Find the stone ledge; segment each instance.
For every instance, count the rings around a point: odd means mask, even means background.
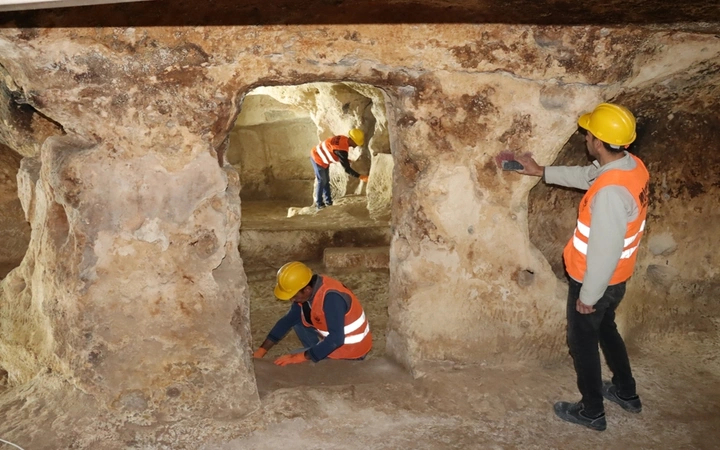
[[[389,269],[389,246],[380,246],[378,247],[335,247],[325,248],[323,255],[323,262],[326,268],[330,269],[351,268],[382,269]]]

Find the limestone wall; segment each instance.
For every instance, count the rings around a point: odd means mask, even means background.
[[[28,254],[20,267],[1,283],[0,324],[4,337],[0,364],[17,384],[50,367],[108,407],[131,412],[140,424],[150,413],[227,415],[246,413],[257,406],[249,343],[246,282],[237,243],[240,220],[238,175],[219,153],[235,122],[240,97],[254,86],[342,80],[372,85],[384,90],[394,170],[388,353],[410,367],[423,360],[552,359],[564,354],[564,291],[546,258],[529,241],[527,194],[537,180],[501,173],[494,160],[501,150],[532,151],[541,163],[551,163],[576,128],[576,117],[603,100],[614,98],[635,80],[649,83],[718,56],[720,45],[715,37],[587,26],[571,28],[487,25],[366,25],[352,34],[343,25],[318,27],[288,26],[48,29],[33,33],[11,28],[0,29],[0,63],[7,71],[12,91],[24,94],[28,104],[63,127],[68,137],[45,140],[40,156],[27,168],[22,199],[33,228]]]

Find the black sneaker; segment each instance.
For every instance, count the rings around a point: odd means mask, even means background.
[[[565,421],[581,425],[597,431],[604,431],[607,427],[606,419],[604,412],[595,417],[590,417],[586,415],[582,403],[557,402],[554,406],[554,413],[560,418]]]
[[[617,387],[609,381],[604,381],[602,388],[602,394],[604,398],[617,404],[627,411],[633,413],[640,413],[642,410],[642,403],[637,395],[626,399],[619,396],[617,391]]]
[[[316,207],[316,211],[319,211],[325,208],[327,206],[323,204],[321,205],[317,205]]]

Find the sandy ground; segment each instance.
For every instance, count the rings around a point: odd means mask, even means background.
[[[317,230],[357,228],[367,228],[390,225],[390,218],[389,213],[372,218],[369,215],[366,203],[366,197],[362,195],[349,195],[335,200],[334,205],[317,211],[314,206],[299,206],[291,202],[275,201],[242,201],[242,218],[241,231],[245,229],[286,230],[301,230],[308,229]]]
[[[256,374],[263,407],[257,414],[265,423],[255,432],[227,443],[207,443],[201,448],[209,450],[293,448],[298,449],[504,449],[508,448],[559,449],[581,446],[596,449],[720,449],[720,319],[713,321],[715,328],[707,333],[675,333],[650,332],[636,337],[628,345],[645,411],[638,415],[629,414],[613,404],[606,405],[608,430],[600,433],[562,422],[553,415],[552,406],[556,400],[575,401],[579,400],[570,356],[560,354],[556,363],[520,362],[512,365],[432,363],[420,369],[421,377],[415,379],[383,356],[385,335],[388,276],[387,272],[330,273],[343,281],[358,293],[370,319],[376,339],[370,361],[361,362],[326,362],[280,368],[265,360],[256,362]],[[265,335],[257,326],[272,326],[273,315],[285,313],[286,305],[270,299],[274,273],[251,279],[251,315],[254,345],[260,345]],[[300,345],[292,332],[269,356],[275,356]],[[256,302],[264,294],[265,301]]]
[[[94,412],[92,399],[50,378],[39,378],[36,383],[0,393],[0,437],[22,446],[26,450],[53,449],[99,449],[305,450],[326,449],[356,450],[379,449],[563,449],[577,447],[592,449],[716,449],[720,440],[720,319],[712,319],[712,328],[702,332],[645,332],[627,343],[645,411],[638,415],[629,414],[613,404],[606,405],[608,430],[600,433],[562,422],[553,415],[552,404],[559,400],[578,400],[571,360],[565,353],[552,363],[530,361],[498,365],[489,361],[463,365],[446,362],[429,363],[419,368],[419,378],[413,379],[405,370],[383,357],[387,272],[338,273],[363,299],[376,337],[375,348],[367,361],[327,361],[282,367],[274,366],[271,356],[254,362],[261,407],[241,420],[229,421],[209,419],[191,422],[177,421],[146,427],[108,423]],[[250,274],[253,338],[257,346],[277,316],[285,312],[287,304],[271,299],[273,273],[268,270]],[[273,357],[300,345],[291,334],[270,353]]]

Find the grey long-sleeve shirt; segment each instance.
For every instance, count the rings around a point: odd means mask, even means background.
[[[591,232],[588,239],[587,262],[586,271],[582,280],[575,280],[582,283],[580,299],[585,305],[594,305],[603,296],[617,265],[624,247],[624,240],[628,223],[637,219],[640,209],[629,190],[623,186],[611,185],[600,189],[593,198],[591,205]],[[587,190],[601,173],[614,169],[631,170],[636,167],[636,163],[626,151],[624,157],[600,167],[597,161],[588,166],[551,166],[545,167],[544,178],[545,183]]]

